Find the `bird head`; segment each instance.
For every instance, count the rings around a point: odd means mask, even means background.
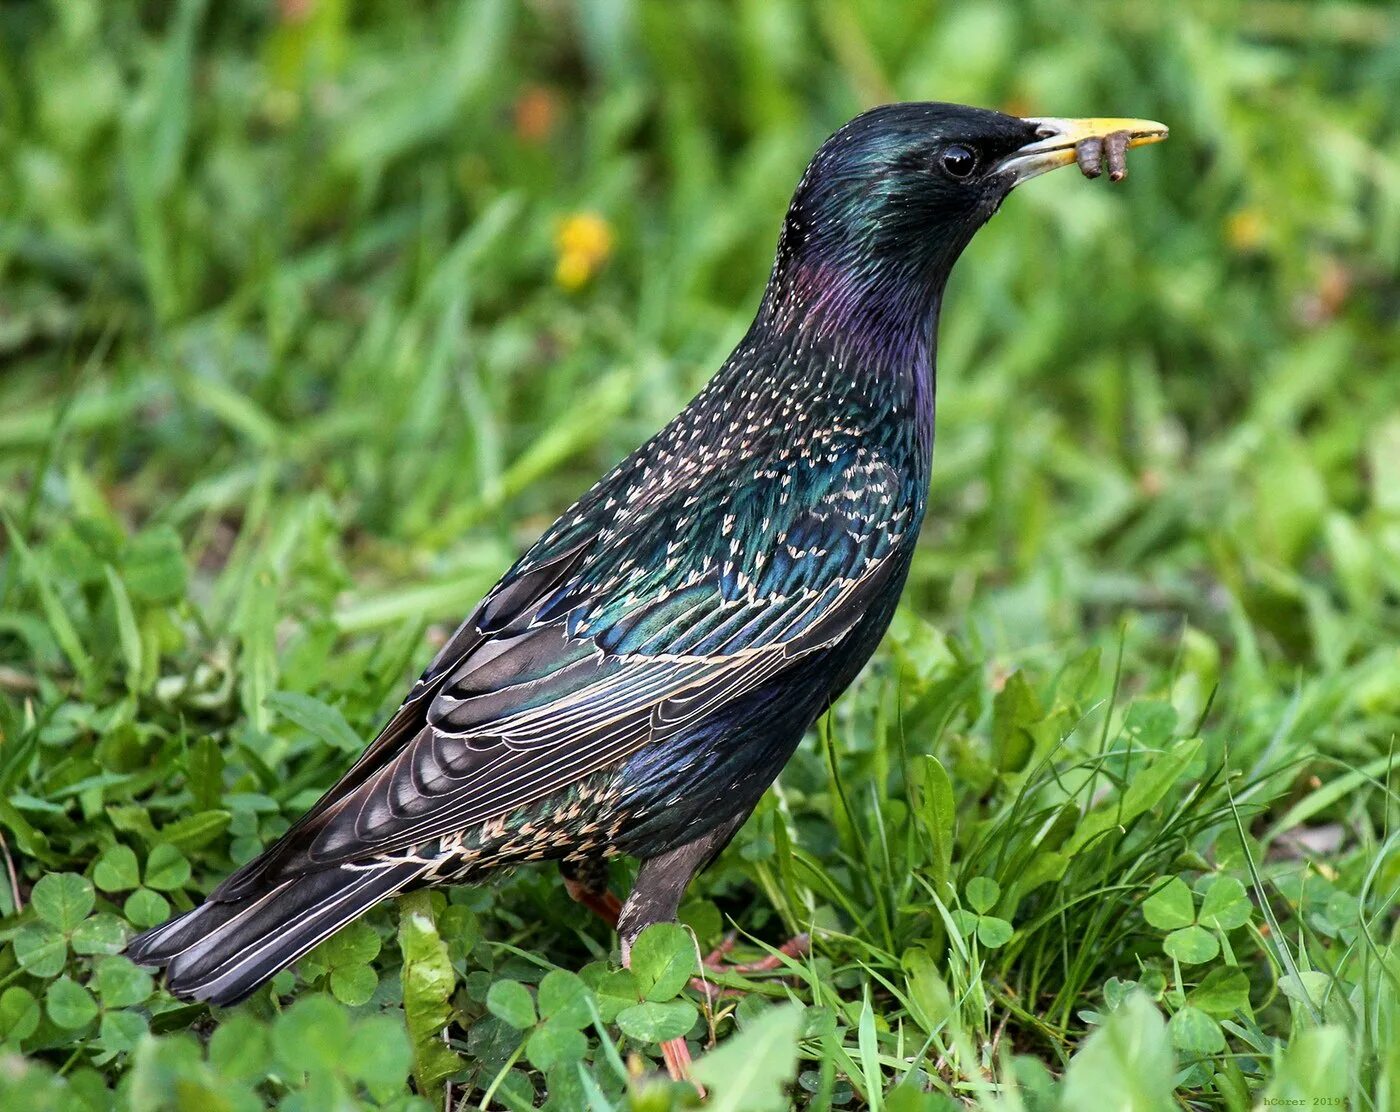
[[[936,298],[960,252],[1017,185],[1050,169],[1076,163],[1083,143],[1116,135],[1120,150],[1166,138],[1167,128],[1150,120],[1021,118],[991,110],[943,103],[905,103],[881,106],[856,117],[830,137],[814,156],[797,188],[785,220],[770,294],[777,291],[790,314],[800,317],[824,308],[870,315]]]

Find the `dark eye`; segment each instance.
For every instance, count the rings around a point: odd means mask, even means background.
[[[954,144],[947,147],[941,152],[939,160],[942,168],[950,177],[957,179],[965,179],[971,176],[976,166],[976,154],[966,146]]]

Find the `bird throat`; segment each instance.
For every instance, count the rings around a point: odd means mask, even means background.
[[[944,281],[930,279],[925,268],[915,271],[887,263],[876,267],[862,266],[845,259],[787,259],[789,265],[776,267],[754,327],[803,351],[807,361],[834,360],[838,369],[836,388],[851,403],[863,402],[888,422],[890,433],[909,438],[916,462],[926,469],[931,458],[936,387],[936,338]]]

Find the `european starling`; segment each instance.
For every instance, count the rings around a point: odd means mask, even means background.
[[[241,1000],[320,941],[388,895],[428,885],[472,882],[501,867],[542,860],[558,861],[574,897],[616,918],[624,958],[643,927],[673,918],[689,880],[727,845],[813,723],[862,669],[892,619],[924,515],[933,443],[936,327],[946,279],[958,255],[1016,184],[1077,160],[1088,174],[1106,149],[1118,177],[1124,148],[1163,139],[1167,128],[1142,120],[1025,118],[935,102],[878,107],[850,121],[822,145],[800,181],[783,224],[771,275],[753,324],[715,376],[679,415],[590,489],[513,565],[438,653],[384,729],[345,775],[276,844],[221,883],[202,906],[132,940],[127,951],[137,962],[165,967],[170,992],[222,1005]],[[620,853],[641,859],[636,885],[620,912],[606,888],[606,860]],[[683,1068],[683,1045],[667,1054],[674,1073]]]

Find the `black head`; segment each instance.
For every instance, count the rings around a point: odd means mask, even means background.
[[[823,253],[936,257],[955,254],[995,211],[1015,183],[1012,177],[997,171],[1003,160],[1037,139],[1035,123],[995,111],[948,104],[914,103],[882,106],[858,116],[831,136],[814,156],[795,193],[784,228],[784,246],[793,251],[817,250]]]
[[[771,305],[781,301],[789,315],[800,316],[815,306],[860,308],[869,293],[915,306],[938,295],[958,255],[1016,185],[1046,170],[1074,162],[1077,143],[1117,131],[1128,131],[1131,146],[1165,137],[1165,127],[1140,120],[1020,118],[991,110],[943,103],[899,103],[875,108],[850,121],[822,144],[799,183],[784,223],[769,299]]]

